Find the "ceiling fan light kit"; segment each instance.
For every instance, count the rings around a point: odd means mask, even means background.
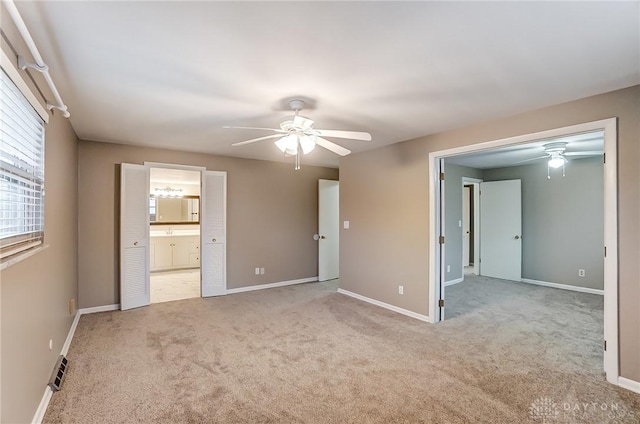
[[[278,134],[261,137],[232,144],[232,146],[239,146],[267,139],[278,138],[275,142],[276,147],[286,155],[295,156],[295,163],[294,170],[300,170],[301,156],[312,152],[315,148],[318,145],[332,152],[341,156],[346,156],[352,152],[347,149],[321,137],[332,137],[365,141],[371,141],[372,137],[366,132],[334,130],[321,130],[313,128],[314,121],[298,114],[304,108],[305,102],[299,99],[294,99],[289,101],[289,107],[293,110],[295,114],[286,118],[280,124],[280,129],[248,127],[234,127],[226,126],[222,128],[239,129],[248,129],[274,131]]]

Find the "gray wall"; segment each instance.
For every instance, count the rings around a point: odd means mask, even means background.
[[[351,229],[341,229],[340,240],[341,288],[421,314],[428,315],[429,199],[428,157],[431,152],[614,117],[618,118],[618,161],[619,279],[620,371],[622,376],[640,382],[640,310],[637,306],[640,298],[640,189],[640,131],[640,85],[599,95],[416,139],[374,150],[348,156],[340,160],[340,190],[341,220],[351,220]],[[397,284],[404,282],[405,296],[398,295]]]
[[[68,120],[53,112],[46,127],[45,156],[45,244],[48,248],[1,271],[0,287],[1,347],[1,406],[0,423],[26,423],[31,421],[42,397],[55,362],[59,355],[74,317],[68,310],[68,300],[77,298],[77,138]],[[3,7],[0,12],[2,29],[19,53],[32,60],[27,50]],[[49,97],[46,84],[38,73],[34,72],[34,79]],[[11,58],[15,56],[2,39],[2,48]],[[49,350],[49,339],[53,339],[53,349]],[[31,82],[25,73],[21,73],[26,82]]]
[[[203,166],[210,170],[227,171],[228,184],[227,203],[227,267],[228,289],[317,276],[318,247],[312,236],[317,233],[318,201],[318,179],[338,179],[338,169],[303,165],[301,170],[294,171],[293,164],[244,159],[87,141],[79,141],[79,307],[84,308],[119,303],[118,233],[119,205],[119,175],[121,162],[142,164],[146,161],[186,165]],[[254,267],[265,267],[265,275],[255,275]]]
[[[462,246],[463,228],[459,227],[459,223],[462,219],[462,207],[463,191],[462,178],[466,177],[482,179],[483,174],[482,170],[458,165],[448,164],[445,159],[445,208],[446,212],[445,219],[445,253],[446,265],[450,265],[450,271],[445,273],[445,281],[450,281],[458,279],[463,276],[462,260]]]
[[[604,185],[602,157],[596,157],[571,161],[566,166],[566,176],[562,178],[562,169],[551,170],[551,179],[547,179],[547,166],[545,160],[531,165],[484,170],[484,181],[520,179],[522,186],[522,277],[535,280],[599,289],[603,289],[604,279],[604,261],[603,257],[604,235]],[[578,269],[586,269],[586,277],[578,277]]]

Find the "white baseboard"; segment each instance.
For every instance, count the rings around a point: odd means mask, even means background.
[[[604,289],[596,289],[570,285],[548,282],[530,279],[522,278],[520,282],[531,284],[560,289],[581,292],[599,295],[604,295]]]
[[[32,424],[41,424],[47,409],[49,403],[53,393],[52,389],[48,386],[47,386],[44,393],[41,401],[32,420]]]
[[[298,279],[272,283],[250,286],[230,289],[225,290],[227,294],[233,294],[257,290],[267,289],[292,285],[313,282],[317,282],[319,277],[310,277],[308,278]]]
[[[114,304],[112,305],[107,305],[95,307],[78,309],[71,325],[66,339],[60,354],[66,356],[67,354],[73,338],[81,315],[93,313],[118,310],[121,306],[118,304]],[[47,386],[37,410],[32,420],[32,424],[40,424],[42,421],[53,393],[52,389],[48,386]]]
[[[84,308],[78,310],[78,311],[81,315],[102,312],[118,310],[120,309],[120,304],[113,304],[111,305],[106,305],[94,307]]]
[[[66,356],[68,352],[71,342],[74,336],[75,331],[79,321],[80,317],[82,314],[80,310],[77,310],[74,319],[68,333],[68,335],[63,346],[60,354]]]
[[[428,316],[424,315],[408,310],[389,304],[373,299],[363,296],[359,294],[342,289],[338,289],[337,292],[357,299],[392,311],[423,321],[427,322],[431,322]]]
[[[444,282],[444,286],[450,286],[464,281],[464,277],[462,277],[460,278]]]
[[[629,379],[623,377],[619,377],[618,380],[618,385],[621,387],[640,394],[640,382]]]

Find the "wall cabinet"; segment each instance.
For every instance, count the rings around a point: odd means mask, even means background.
[[[151,237],[150,261],[152,271],[165,270],[184,268],[196,268],[200,266],[200,245],[199,236],[194,235],[188,236],[181,236],[167,236]]]

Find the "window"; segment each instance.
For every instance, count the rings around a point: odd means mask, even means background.
[[[0,70],[0,257],[3,258],[42,244],[44,233],[44,122],[23,93],[9,77],[4,70]]]

